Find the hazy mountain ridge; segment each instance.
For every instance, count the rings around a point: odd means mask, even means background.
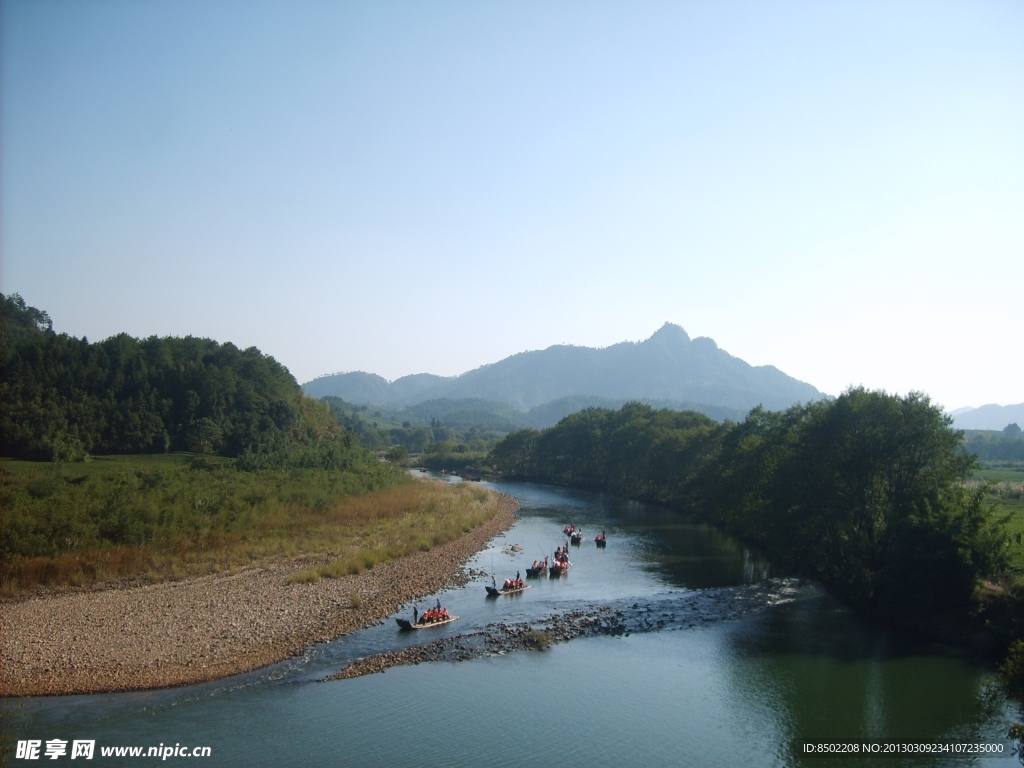
[[[431,392],[453,379],[432,374],[415,374],[403,377],[391,382],[376,374],[358,371],[319,377],[301,386],[306,394],[318,398],[330,395],[340,397],[351,403],[360,404],[391,405],[408,405],[431,399]]]
[[[963,408],[957,409],[951,413],[954,419],[954,425],[957,429],[972,430],[1001,430],[1011,423],[1015,423],[1019,426],[1024,425],[1024,403],[1003,406],[995,404],[990,404],[975,408]]]
[[[429,424],[435,420],[448,426],[463,428],[473,426],[501,432],[508,432],[528,427],[542,429],[555,425],[564,417],[590,407],[597,407],[613,410],[619,410],[629,400],[587,396],[569,396],[535,407],[524,413],[507,403],[476,398],[453,399],[443,398],[426,401],[385,413],[391,419],[401,422],[407,421],[414,425]],[[719,421],[743,419],[747,413],[738,409],[690,402],[643,399],[644,403],[658,409],[665,408],[672,410],[695,410]]]
[[[428,400],[477,398],[506,403],[523,412],[568,397],[595,397],[618,401],[637,400],[680,402],[726,407],[744,412],[760,404],[775,409],[822,398],[823,394],[809,384],[795,380],[773,366],[752,366],[720,349],[711,338],[691,339],[681,327],[668,323],[643,342],[622,342],[603,349],[558,345],[543,350],[523,352],[454,377],[419,374],[403,377],[390,383],[378,375],[359,372],[323,376],[303,385],[305,392],[316,397],[334,395],[354,403],[364,403],[399,408]]]

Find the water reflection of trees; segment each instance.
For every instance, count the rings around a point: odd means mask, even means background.
[[[777,606],[730,628],[727,640],[732,662],[728,666],[729,687],[740,706],[770,710],[787,743],[777,745],[786,763],[801,763],[795,742],[805,740],[895,741],[1002,740],[1002,700],[987,687],[990,676],[984,666],[964,656],[891,631],[867,625],[829,596],[819,593],[789,604]],[[807,764],[822,768],[833,761],[806,758]],[[887,759],[886,765],[900,764]]]
[[[670,508],[602,493],[545,486],[544,490],[560,496],[558,507],[544,506],[532,509],[532,514],[549,518],[560,525],[571,522],[581,524],[588,530],[607,530],[613,542],[617,534],[628,534],[639,547],[638,558],[660,573],[673,585],[690,589],[700,589],[756,583],[772,575],[769,562],[759,551],[746,546],[720,529]]]

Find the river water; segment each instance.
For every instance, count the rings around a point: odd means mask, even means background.
[[[497,483],[492,486],[521,500],[521,521],[472,560],[470,567],[496,573],[499,581],[524,569],[564,540],[561,528],[571,520],[586,530],[585,544],[572,550],[573,568],[565,578],[536,580],[523,594],[487,600],[482,578],[438,596],[461,620],[429,632],[400,633],[391,619],[260,671],[200,685],[150,692],[3,701],[3,729],[15,739],[94,739],[103,765],[147,765],[192,759],[101,758],[99,746],[210,746],[212,756],[194,762],[209,766],[518,766],[554,762],[562,766],[781,766],[1016,765],[1003,734],[1019,709],[991,694],[991,668],[967,655],[863,624],[814,585],[783,581],[737,611],[724,611],[770,573],[767,565],[717,530],[683,521],[678,513],[604,495],[531,484]],[[320,682],[358,657],[481,629],[496,622],[542,624],[551,617],[577,610],[593,610],[609,603],[659,611],[669,605],[665,630],[584,637],[543,650],[501,654],[458,663],[433,662],[347,680]],[[1002,758],[808,758],[796,743],[824,739],[857,742],[998,742],[1005,746]],[[592,535],[607,531],[608,548],[596,549]]]

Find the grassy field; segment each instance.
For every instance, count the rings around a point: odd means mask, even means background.
[[[1019,503],[1001,503],[998,512],[1001,516],[1007,517],[1006,529],[1010,540],[1010,565],[1012,573],[1019,577],[1024,577],[1024,504]]]
[[[1010,483],[1024,483],[1024,470],[1000,469],[979,469],[974,472],[973,478],[979,480],[992,480]]]
[[[326,554],[338,563],[328,575],[351,572],[453,539],[495,514],[495,497],[477,488],[459,488],[412,481],[404,471],[375,461],[350,472],[309,469],[240,471],[229,460],[183,455],[100,457],[89,463],[56,464],[3,460],[0,464],[0,591],[7,596],[40,586],[82,585],[127,578],[155,581],[234,569],[262,559]]]
[[[1011,571],[1016,578],[1024,578],[1024,471],[1004,469],[981,469],[976,471],[970,484],[987,483],[986,502],[995,505],[995,515],[1006,519],[1006,529],[1009,538]]]

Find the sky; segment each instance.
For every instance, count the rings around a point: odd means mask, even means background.
[[[946,408],[1024,402],[1024,3],[1015,1],[587,2],[323,2],[4,0],[0,4],[0,289],[50,313],[56,330],[97,340],[116,334],[204,336],[271,353],[302,382],[325,373],[363,369],[392,379],[419,371],[451,376],[525,350],[563,343],[598,347],[646,338],[669,321],[755,365],[771,364],[833,396],[852,384],[894,392],[923,391]]]

